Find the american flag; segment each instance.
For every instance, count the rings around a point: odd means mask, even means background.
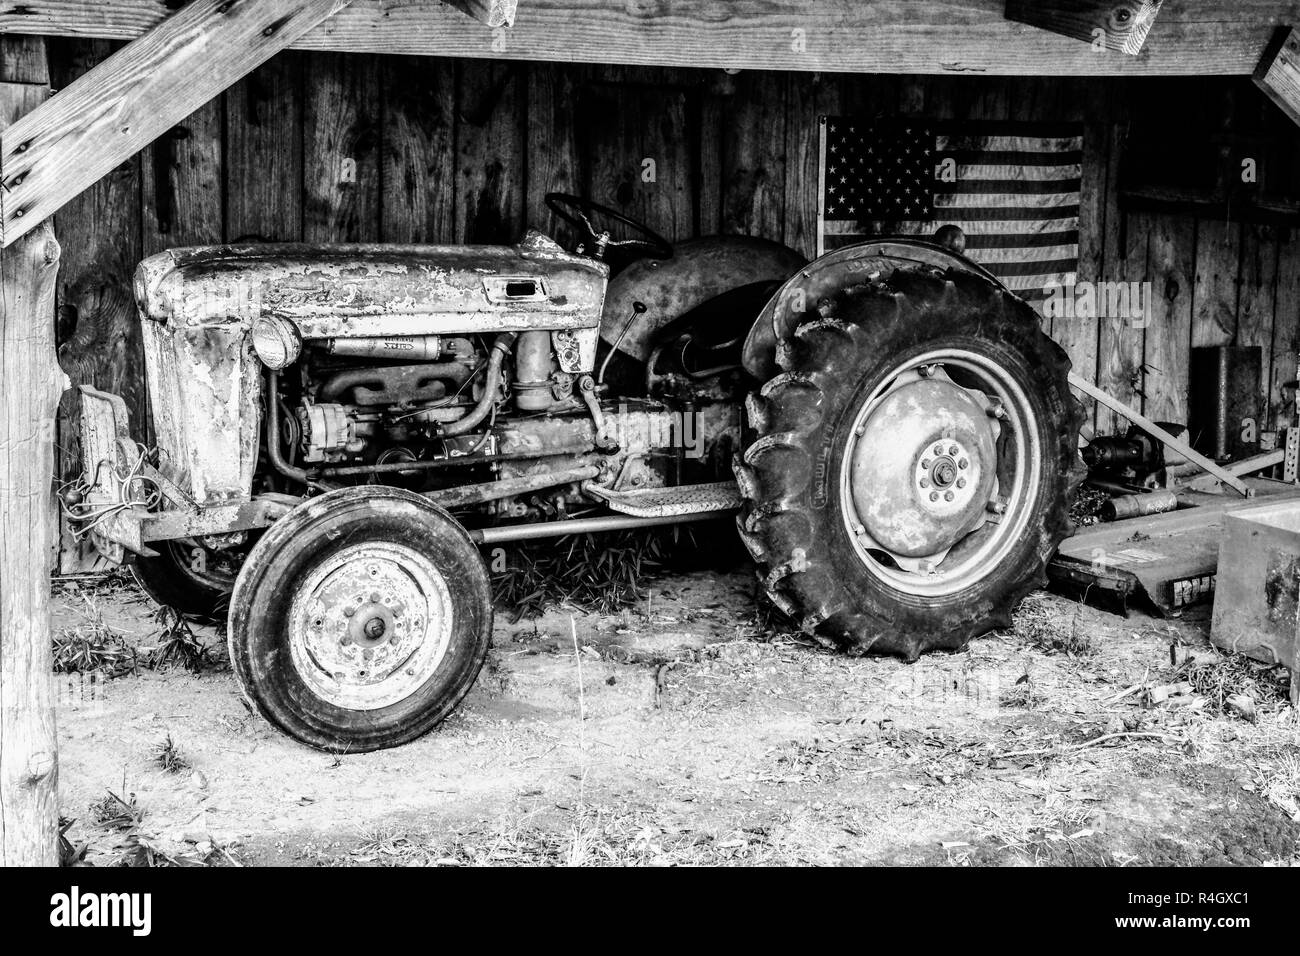
[[[1038,306],[1054,287],[1075,285],[1078,262],[1080,189],[1083,141],[1081,125],[1019,122],[937,122],[914,118],[876,119],[840,116],[821,119],[822,177],[819,253],[877,235],[900,234],[928,236],[945,223],[959,226],[966,233],[966,253],[1028,301]]]

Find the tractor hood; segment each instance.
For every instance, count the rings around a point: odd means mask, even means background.
[[[599,261],[569,254],[541,233],[531,232],[516,246],[330,245],[285,244],[237,245],[173,249],[143,260],[135,275],[135,296],[142,316],[155,321],[190,327],[249,327],[259,317],[276,317],[294,322],[304,339],[340,337],[592,328],[599,324],[609,269]]]

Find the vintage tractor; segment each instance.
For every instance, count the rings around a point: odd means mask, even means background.
[[[228,600],[230,659],[249,701],[272,723],[313,747],[357,751],[394,746],[425,734],[453,710],[476,678],[491,639],[493,614],[482,546],[527,539],[700,520],[733,514],[767,597],[807,633],[848,652],[881,651],[913,658],[928,648],[954,649],[1008,620],[1016,601],[1044,579],[1044,564],[1068,529],[1068,499],[1082,472],[1077,451],[1078,407],[1067,386],[1068,362],[1028,305],[959,253],[961,234],[947,226],[948,243],[886,238],[834,251],[811,263],[779,243],[722,236],[672,245],[644,225],[586,199],[551,193],[546,203],[580,235],[573,252],[532,231],[516,247],[244,245],[171,250],[143,261],[135,276],[156,448],[133,442],[122,399],[82,387],[84,479],[64,495],[67,513],[111,560],[132,558],[139,581],[156,599],[190,615],[211,615]]]

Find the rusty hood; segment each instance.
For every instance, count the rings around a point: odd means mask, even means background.
[[[142,317],[185,327],[248,326],[265,315],[295,322],[304,338],[400,334],[594,328],[599,324],[609,268],[596,260],[570,254],[541,233],[532,232],[516,246],[490,246],[249,244],[172,249],[143,260],[135,275],[135,294]]]

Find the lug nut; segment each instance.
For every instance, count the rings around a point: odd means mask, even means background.
[[[921,465],[922,469],[929,469],[932,463],[930,459],[927,458],[922,460]]]
[[[931,492],[929,496],[930,501],[934,502],[938,501],[939,497],[938,492]]]
[[[958,488],[964,488],[966,485],[966,480],[963,478],[959,478],[956,483]]]
[[[943,453],[943,447],[941,444],[937,444],[934,447],[934,454],[937,456],[941,456]]]
[[[969,463],[966,458],[961,458],[958,463],[959,468],[964,469],[968,467]]]
[[[950,502],[954,500],[954,493],[951,491],[945,493],[944,497],[946,501]]]
[[[930,479],[922,477],[919,482],[919,486],[922,488],[929,488],[931,484]]]
[[[957,445],[951,445],[949,448],[949,456],[954,457],[959,456],[960,450]]]

